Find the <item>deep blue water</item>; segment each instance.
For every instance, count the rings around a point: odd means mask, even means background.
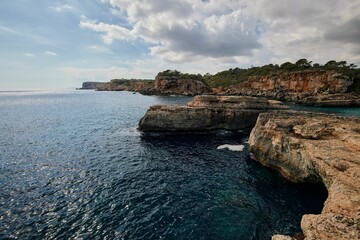
[[[215,133],[191,135],[184,134],[143,136],[136,129],[138,121],[151,104],[179,104],[188,102],[189,98],[145,96],[124,92],[69,91],[65,92],[0,92],[0,239],[268,239],[275,233],[290,234],[300,231],[300,217],[306,213],[320,213],[325,195],[319,188],[289,183],[272,171],[265,168],[250,159],[247,144],[248,133],[219,131]],[[245,144],[243,153],[216,149],[221,144]]]

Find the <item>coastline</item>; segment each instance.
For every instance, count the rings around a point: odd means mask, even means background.
[[[261,98],[256,98],[229,96],[213,96],[209,99],[205,96],[197,96],[185,107],[178,107],[167,110],[166,106],[152,106],[139,123],[139,130],[144,131],[171,131],[200,131],[216,129],[223,129],[236,130],[248,128],[250,123],[252,129],[249,141],[252,157],[264,165],[274,169],[293,182],[305,182],[324,183],[329,192],[329,197],[325,203],[323,212],[319,215],[304,215],[301,225],[305,239],[358,239],[357,224],[360,214],[360,193],[356,190],[356,186],[360,185],[360,147],[355,144],[360,141],[360,133],[355,132],[360,128],[360,117],[343,117],[329,114],[313,113],[289,110],[279,108],[269,112],[264,105],[256,105],[261,111],[256,114],[256,124],[252,123],[250,115],[240,117],[233,113],[229,114],[235,119],[229,119],[227,124],[238,123],[234,128],[222,124],[218,126],[218,117],[223,119],[221,112],[233,109],[241,110],[242,106],[251,105],[251,101],[259,101]],[[326,161],[318,160],[311,156],[315,154],[310,148],[298,147],[304,145],[303,141],[309,141],[317,146],[329,146],[320,152]],[[352,167],[352,173],[348,174],[346,182],[354,182],[350,188],[343,184],[340,184],[344,189],[340,191],[334,189],[340,186],[337,184],[330,184],[344,178],[340,175],[349,167],[349,163]],[[338,175],[324,173],[328,159],[334,162],[341,161],[340,165],[334,168]],[[292,140],[289,144],[285,134],[294,132],[305,140]],[[209,122],[200,123],[197,121],[192,124],[191,119],[215,119]],[[280,116],[280,120],[274,125],[271,122],[275,116]],[[220,107],[222,111],[216,110],[215,117],[212,116],[211,109]],[[287,239],[285,236],[276,235],[272,239]],[[354,195],[354,199],[350,204],[347,199],[351,199],[350,195]],[[286,129],[281,133],[277,133],[277,129]],[[166,125],[173,121],[177,123],[173,125]],[[344,208],[334,207],[344,204]],[[222,103],[223,99],[228,99],[226,103]],[[326,229],[331,228],[331,231],[322,231]],[[344,161],[345,156],[351,157]],[[343,215],[344,211],[351,214]],[[190,119],[192,126],[188,126]],[[340,218],[344,220],[339,221],[335,220]],[[358,134],[352,136],[351,132]],[[189,111],[192,111],[196,110],[189,115]],[[341,231],[336,229],[341,226]],[[185,116],[180,112],[186,112]],[[289,155],[289,151],[295,153]],[[307,159],[305,164],[303,158]],[[287,162],[293,163],[289,166]]]

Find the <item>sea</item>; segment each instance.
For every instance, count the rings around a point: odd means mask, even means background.
[[[262,166],[250,158],[248,144],[249,132],[233,131],[218,131],[209,133],[157,134],[145,135],[137,130],[139,120],[151,105],[166,104],[185,104],[191,99],[187,97],[175,97],[145,96],[128,92],[106,92],[65,90],[57,91],[0,91],[0,239],[270,239],[273,234],[294,234],[301,231],[300,224],[302,214],[317,214],[321,212],[327,193],[323,186],[295,184],[286,180],[273,171]],[[358,109],[332,109],[343,115],[360,115]]]

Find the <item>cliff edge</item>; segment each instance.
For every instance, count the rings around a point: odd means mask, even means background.
[[[360,223],[360,120],[356,118],[335,117],[330,115],[287,111],[289,112],[267,113],[260,114],[256,124],[250,135],[249,141],[252,157],[264,165],[275,169],[288,179],[295,182],[323,182],[328,190],[328,196],[321,214],[317,215],[311,214],[304,215],[301,222],[301,226],[306,240],[325,239],[359,239]],[[274,236],[273,239],[285,239],[280,236]]]

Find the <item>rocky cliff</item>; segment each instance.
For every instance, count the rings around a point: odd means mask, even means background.
[[[100,84],[97,85],[97,90],[100,91],[129,91],[150,94],[155,92],[154,87],[154,81],[150,80],[140,80],[130,79],[132,80],[124,79],[114,79],[109,82]]]
[[[192,96],[210,93],[212,93],[212,90],[208,85],[201,81],[192,79],[183,79],[177,76],[166,76],[160,75],[158,74],[155,79],[154,88],[155,86],[156,94],[163,95],[183,95]]]
[[[302,229],[306,240],[325,239],[360,239],[360,225],[360,120],[356,118],[346,118],[320,114],[292,112],[275,112],[260,114],[256,124],[251,133],[249,140],[250,147],[253,158],[264,165],[276,169],[287,178],[295,182],[323,182],[328,190],[328,196],[321,214],[317,215],[309,214],[303,216],[301,223]],[[286,239],[277,236],[272,239]]]
[[[194,97],[192,101],[186,106],[151,106],[139,123],[139,130],[144,132],[153,131],[199,131],[221,129],[233,130],[242,129],[250,129],[254,126],[259,113],[263,112],[284,109],[288,108],[280,102],[257,98],[241,96],[225,96],[204,95]]]
[[[231,86],[225,89],[221,94],[236,95],[260,96],[280,100],[285,100],[307,105],[328,106],[360,106],[360,97],[353,94],[347,93],[348,87],[353,83],[350,78],[334,71],[328,71],[320,70],[318,71],[310,71],[292,72],[274,75],[256,76],[249,77],[247,81]]]

